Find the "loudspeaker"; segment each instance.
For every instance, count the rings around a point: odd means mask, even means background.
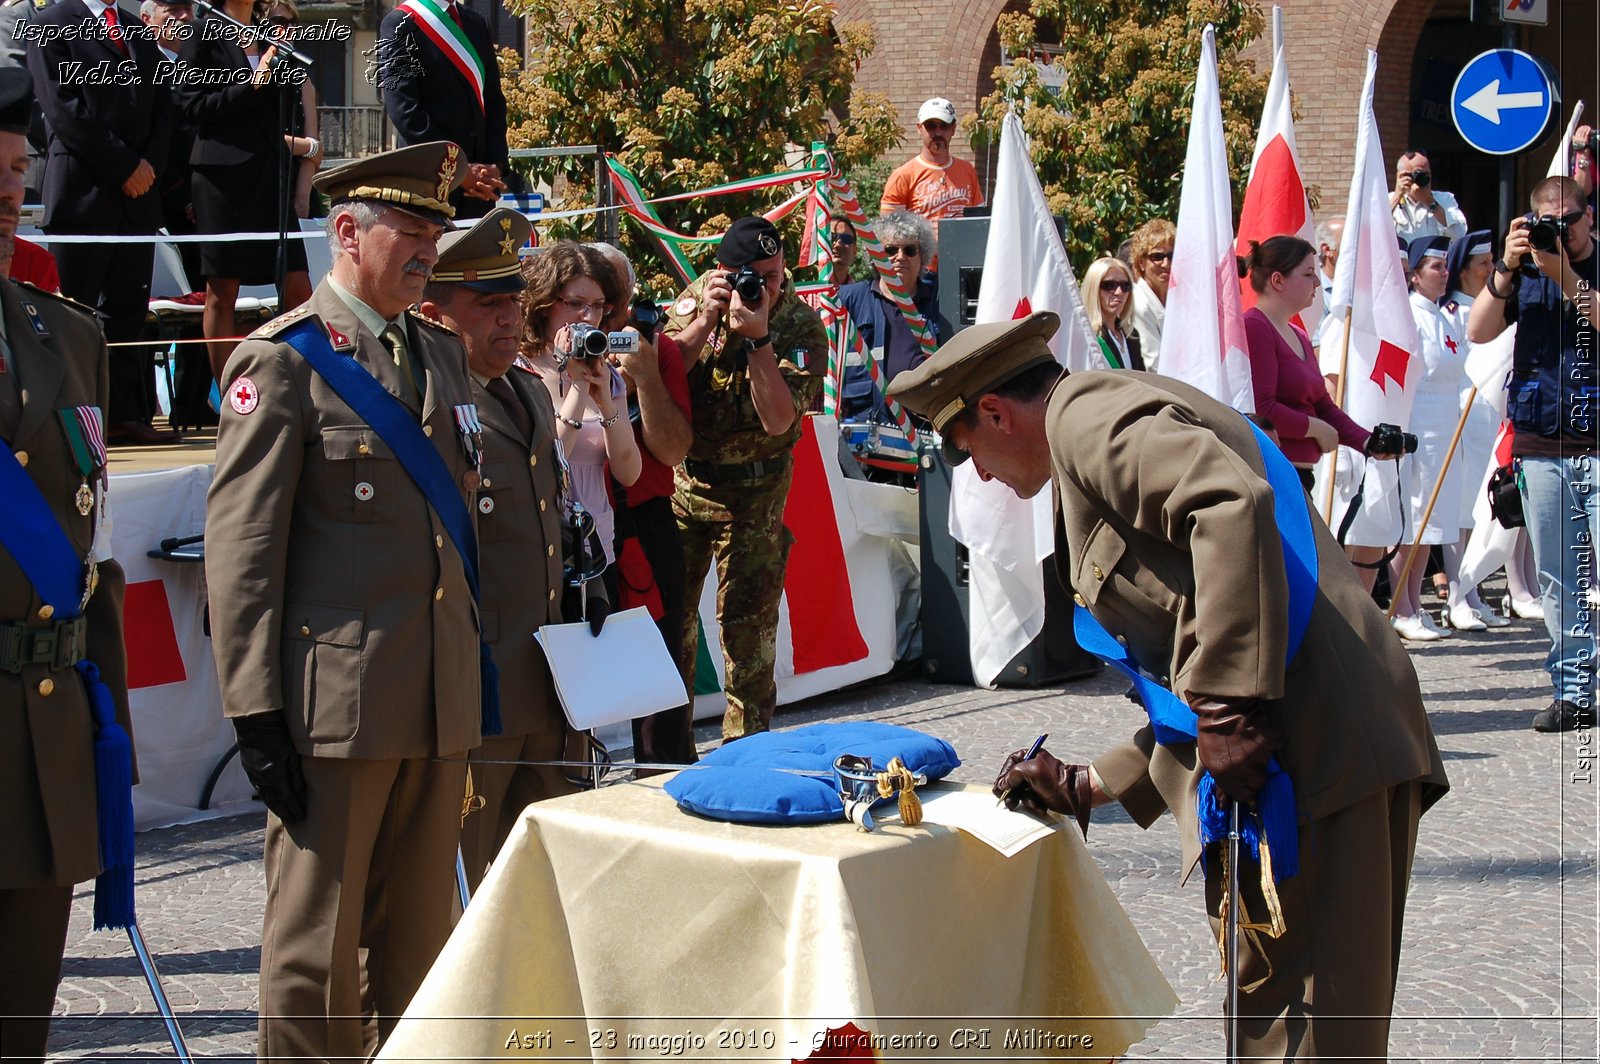
[[[952,335],[975,322],[990,223],[990,219],[987,214],[980,216],[965,216],[940,221],[938,230],[939,310],[949,324]],[[1058,232],[1065,236],[1065,218],[1056,216],[1055,221]]]
[[[970,656],[970,574],[967,550],[950,536],[948,527],[952,471],[930,432],[921,435],[918,467],[921,592],[920,622],[922,631],[924,672],[932,682],[973,685]],[[1099,673],[1103,664],[1079,647],[1073,635],[1071,594],[1058,577],[1051,557],[1044,561],[1045,621],[1041,634],[1002,669],[995,686],[1029,688],[1050,686]]]

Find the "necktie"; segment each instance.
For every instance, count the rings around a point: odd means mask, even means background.
[[[104,9],[103,16],[107,31],[108,38],[120,53],[125,57],[130,56],[128,46],[121,32],[116,8],[113,4]]]
[[[403,378],[415,388],[415,395],[421,395],[424,391],[423,383],[419,378],[415,365],[410,355],[403,327],[397,324],[391,324],[382,331],[381,338],[391,352],[396,365],[400,368]]]
[[[459,13],[457,4],[453,2],[448,5],[447,11],[450,18],[456,25],[459,29],[461,26],[461,19]]]
[[[487,390],[504,408],[515,424],[525,442],[532,443],[533,426],[531,417],[525,406],[520,402],[509,384],[502,376],[488,381]]]

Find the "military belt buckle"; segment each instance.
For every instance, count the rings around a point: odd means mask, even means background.
[[[18,622],[0,626],[0,671],[19,673],[27,666],[45,665],[55,671],[72,667],[84,658],[86,629],[85,618],[78,617],[41,628],[30,628]]]

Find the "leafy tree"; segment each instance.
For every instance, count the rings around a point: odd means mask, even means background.
[[[792,148],[826,140],[842,168],[868,161],[900,140],[898,117],[885,95],[852,90],[855,69],[875,45],[871,29],[865,23],[834,24],[835,6],[825,0],[509,0],[514,13],[527,17],[530,59],[526,71],[512,71],[506,86],[512,147],[597,144],[616,154],[652,196],[692,191],[728,181],[775,172],[793,165]],[[720,233],[735,217],[770,208],[795,190],[791,187],[749,194],[657,205],[665,225],[684,233]],[[593,159],[533,160],[530,175],[553,183],[564,209],[595,203]],[[652,238],[630,222],[620,224],[622,242],[641,269],[665,264]],[[790,224],[797,249],[800,211]],[[592,218],[579,227],[594,234]]]
[[[1238,59],[1239,50],[1262,32],[1265,22],[1254,0],[1126,0],[1112,5],[1099,0],[1031,0],[1028,13],[1004,13],[996,23],[1001,42],[1010,56],[1036,55],[1039,42],[1061,43],[1065,82],[1058,91],[1046,86],[1036,63],[1026,58],[995,70],[996,89],[966,122],[976,145],[997,144],[1008,103],[1016,107],[1029,138],[1032,157],[1053,212],[1067,217],[1067,250],[1080,264],[1108,252],[1142,223],[1156,216],[1176,220],[1202,31],[1207,22],[1215,25],[1225,137],[1235,185],[1235,212],[1239,209],[1269,75]]]

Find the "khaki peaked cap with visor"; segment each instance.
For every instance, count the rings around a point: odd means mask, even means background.
[[[432,283],[457,285],[487,294],[522,292],[527,286],[520,269],[519,251],[528,241],[533,229],[531,222],[518,211],[503,207],[497,207],[477,220],[470,229],[459,229],[443,234],[438,245],[439,256],[430,279]]]
[[[448,227],[456,211],[449,201],[450,195],[464,181],[465,161],[460,146],[448,141],[435,141],[387,151],[320,172],[313,179],[313,186],[329,198],[330,206],[351,201],[368,201],[383,204],[416,216],[432,224]]]
[[[961,331],[921,365],[896,375],[888,390],[889,396],[911,411],[929,419],[935,430],[943,435],[949,422],[982,396],[1036,366],[1057,363],[1047,343],[1060,326],[1059,315],[1049,311],[1038,311],[1019,319],[972,326]],[[947,461],[955,466],[970,457],[946,439],[942,447]]]

